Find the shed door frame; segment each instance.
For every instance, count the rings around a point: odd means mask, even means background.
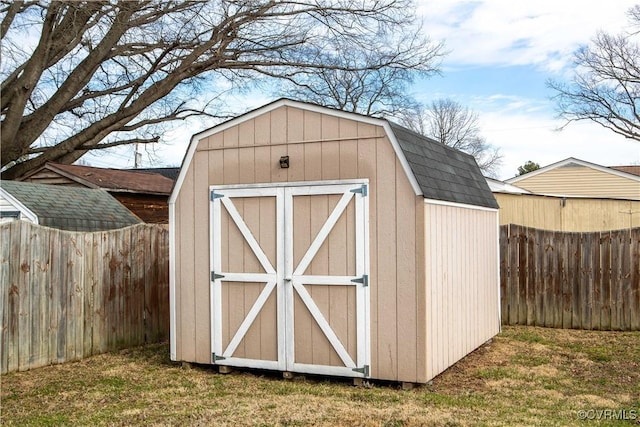
[[[369,270],[369,247],[368,180],[352,180],[348,181],[331,181],[211,186],[211,206],[210,213],[211,235],[211,330],[212,364],[257,368],[340,376],[370,377],[370,296],[368,284]],[[355,276],[331,276],[305,275],[305,270],[351,200],[355,202]],[[314,285],[354,286],[356,290],[356,360],[353,360],[337,337],[305,288]],[[345,366],[333,366],[297,363],[295,359],[294,334],[294,297],[297,293]],[[293,197],[314,195],[343,195],[312,242],[298,265],[293,265]],[[235,197],[276,197],[276,265],[272,266],[251,234],[237,214],[231,200]],[[276,292],[277,318],[277,361],[238,358],[232,356],[235,348],[249,328],[272,292]],[[257,282],[266,284],[252,307],[226,348],[222,348],[222,281]],[[221,236],[221,210],[224,206],[265,270],[264,274],[221,271],[221,241],[214,236]]]

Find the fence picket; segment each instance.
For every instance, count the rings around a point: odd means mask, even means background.
[[[501,227],[499,230],[499,241],[500,271],[504,272],[500,276],[500,295],[507,295],[510,293],[509,288],[509,278],[513,273],[509,270],[508,256],[509,252],[508,251],[509,227]],[[501,298],[501,314],[502,318],[507,319],[509,318],[509,298]]]
[[[561,296],[562,300],[561,313],[561,324],[555,326],[568,329],[572,327],[572,312],[571,308],[572,300],[572,289],[571,268],[570,264],[572,263],[572,233],[564,233],[561,235],[562,239],[562,247],[558,250],[559,258],[559,265],[561,280]]]
[[[580,282],[581,284],[580,268],[582,253],[581,245],[582,239],[580,233],[571,233],[571,241],[570,256],[571,260],[569,272],[571,294],[572,328],[578,329],[582,328],[580,312]]]
[[[583,256],[581,264],[581,269],[583,280],[583,287],[581,306],[582,329],[593,329],[592,318],[593,302],[594,286],[596,277],[595,270],[599,260],[599,239],[592,234],[584,234],[582,243],[583,251]]]
[[[39,365],[48,363],[48,333],[47,328],[49,324],[48,300],[49,286],[47,279],[48,272],[50,267],[50,246],[48,234],[39,233],[34,230],[30,230],[30,241],[29,243],[31,271],[31,347],[29,365]]]
[[[31,271],[32,267],[30,259],[30,253],[29,248],[31,238],[28,227],[22,226],[20,232],[20,237],[21,243],[19,253],[21,261],[19,268],[19,275],[15,284],[18,289],[19,312],[18,329],[19,342],[18,345],[18,370],[28,370],[32,342],[31,337],[32,330],[31,325],[32,312],[31,311],[31,295],[33,291],[31,288]]]
[[[152,300],[156,308],[155,321],[155,327],[154,334],[152,339],[157,340],[163,340],[168,339],[170,326],[169,321],[170,316],[169,307],[169,301],[166,297],[169,293],[169,275],[156,275],[156,281],[151,288],[154,296]],[[161,248],[168,248],[169,244],[168,232],[154,234],[156,238],[155,246],[156,250],[159,254],[159,262],[169,265],[169,254],[168,250],[158,250]]]
[[[509,250],[509,257],[510,275],[507,279],[511,285],[510,286],[510,293],[507,295],[509,307],[509,314],[508,318],[509,324],[519,324],[518,304],[519,292],[518,293],[520,276],[519,259],[519,249]],[[518,230],[518,226],[506,226],[510,227],[509,236],[509,248],[518,248],[520,244],[520,236],[517,234]]]
[[[10,243],[0,244],[0,374],[6,373],[8,368],[8,346],[9,342],[8,337],[9,307],[8,307],[10,283],[10,279],[11,275],[9,273],[11,266],[9,262],[11,256],[10,252],[12,247]],[[0,234],[5,239],[10,239],[10,236],[4,231],[9,225],[0,225]]]
[[[83,297],[83,322],[82,355],[87,356],[92,354],[93,342],[94,310],[94,290],[96,286],[96,280],[93,268],[93,260],[96,249],[93,236],[97,233],[85,233],[81,241],[84,255],[83,260],[83,266],[85,277],[85,283],[84,281],[85,291]]]
[[[630,321],[629,302],[630,295],[629,292],[632,286],[633,279],[632,264],[632,256],[631,252],[633,247],[631,238],[633,230],[628,229],[612,232],[611,278],[611,287],[610,291],[611,299],[611,330],[632,330],[634,329]],[[619,283],[619,286],[615,286],[614,283]],[[636,282],[640,278],[635,278]],[[638,309],[636,306],[636,313]]]

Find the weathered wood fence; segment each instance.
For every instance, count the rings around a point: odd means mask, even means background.
[[[115,349],[167,339],[169,330],[168,275],[168,232],[163,226],[139,225],[119,230],[89,233],[68,232],[37,226],[20,220],[0,225],[0,372],[4,373],[74,360]],[[565,328],[615,330],[640,330],[640,228],[595,233],[570,233],[542,230],[514,225],[500,226],[502,318],[504,324],[521,324]]]
[[[640,228],[601,232],[582,233],[549,231],[514,225],[500,226],[501,290],[502,323],[511,325],[520,324],[564,328],[610,330],[640,330]]]
[[[0,226],[0,365],[2,373],[69,361],[120,348],[167,339],[169,331],[168,270],[168,230],[158,225],[138,225],[118,230],[88,233],[62,231],[38,226],[22,221],[15,221]]]

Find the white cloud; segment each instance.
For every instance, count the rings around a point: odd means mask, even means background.
[[[637,0],[617,0],[613,2],[586,2],[582,0],[549,0],[527,1],[499,0],[473,1],[451,0],[418,0],[418,12],[423,18],[425,31],[435,40],[445,40],[447,48],[451,51],[444,64],[507,65],[538,65],[549,71],[559,71],[570,58],[570,53],[580,45],[586,43],[600,30],[617,33],[627,24],[626,11],[635,4]]]
[[[577,0],[549,0],[527,1],[499,0],[470,1],[456,0],[418,0],[418,12],[424,19],[424,30],[435,40],[444,40],[450,52],[443,64],[445,77],[448,69],[469,70],[479,67],[489,68],[532,65],[550,77],[557,76],[566,71],[574,51],[579,45],[588,43],[599,30],[615,33],[622,32],[628,25],[626,13],[638,0],[618,0],[610,2],[588,2]],[[546,165],[569,157],[573,157],[607,166],[640,163],[640,143],[628,140],[594,123],[574,123],[560,131],[556,130],[562,123],[556,120],[548,93],[533,94],[527,91],[527,78],[522,76],[522,90],[513,87],[511,92],[505,92],[505,86],[498,81],[487,81],[486,87],[496,87],[496,93],[485,97],[469,92],[464,81],[459,81],[457,91],[468,106],[479,114],[482,134],[492,144],[501,148],[504,158],[499,176],[504,179],[514,176],[519,166],[530,160]]]
[[[484,112],[480,117],[482,133],[490,143],[501,148],[503,156],[503,165],[499,174],[500,179],[507,179],[516,175],[517,168],[529,160],[536,162],[543,166],[568,158],[573,157],[605,166],[640,164],[640,142],[628,140],[594,123],[573,123],[559,131],[560,122],[548,117],[524,112],[520,114],[513,112],[495,111],[493,112]]]

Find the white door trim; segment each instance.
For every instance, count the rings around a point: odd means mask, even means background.
[[[230,199],[235,198],[266,197],[275,197],[277,203],[282,198],[283,190],[278,188],[241,188],[227,189],[211,186],[210,191],[211,206],[210,213],[210,224],[212,233],[210,237],[211,269],[212,274],[211,281],[210,305],[211,309],[211,341],[212,363],[219,364],[266,369],[284,369],[283,361],[285,356],[280,329],[284,318],[278,314],[277,318],[278,340],[278,360],[274,361],[266,360],[259,360],[231,357],[257,317],[272,292],[276,291],[277,305],[281,304],[282,293],[280,276],[269,260]],[[246,282],[267,283],[254,303],[226,348],[222,348],[222,281],[229,282]],[[221,212],[223,205],[266,273],[251,273],[223,272],[221,258],[221,242],[213,237],[221,235]],[[279,261],[282,257],[282,223],[281,219],[276,218],[276,257]]]
[[[367,281],[369,269],[368,226],[368,180],[216,186],[209,187],[212,194],[210,216],[212,235],[210,239],[212,278],[211,284],[212,334],[212,363],[228,365],[356,377],[369,376],[370,350],[369,290]],[[304,273],[352,199],[355,207],[355,276],[308,275]],[[356,361],[352,358],[316,304],[305,286],[315,285],[356,286]],[[293,200],[295,196],[312,195],[336,195],[342,196],[312,242],[297,266],[293,266],[293,223],[294,213]],[[295,358],[294,327],[295,323],[294,300],[296,292],[345,366],[331,366],[296,363]],[[238,358],[232,356],[273,291],[277,297],[277,319],[278,361],[272,361]],[[273,266],[230,199],[248,197],[276,197],[276,265]],[[222,348],[221,281],[230,282],[257,282],[266,284],[227,346]],[[221,235],[221,209],[223,205],[264,269],[266,273],[221,272],[221,241],[213,237]]]

